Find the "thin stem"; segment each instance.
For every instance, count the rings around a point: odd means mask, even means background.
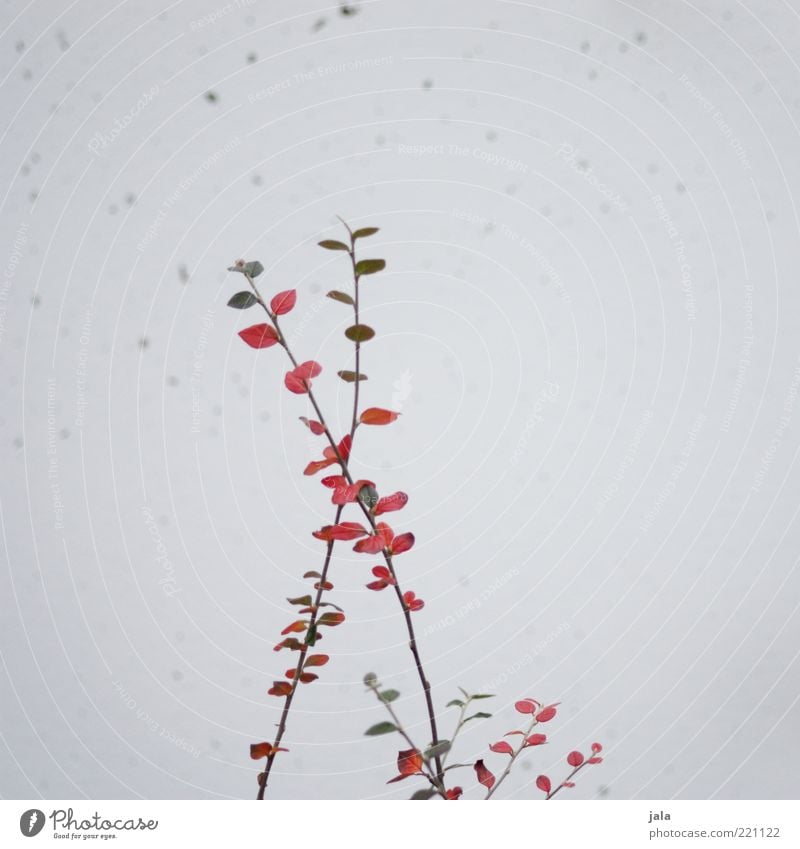
[[[263,800],[269,777],[277,753],[275,750],[279,747],[285,733],[288,716],[309,647],[305,642],[300,650],[290,693],[286,697],[275,739],[272,745],[273,751],[268,757],[264,772],[259,775],[259,788],[257,799]],[[334,541],[330,540],[327,546],[326,554],[309,623],[309,631],[316,626],[317,615],[320,608],[320,603],[323,595],[334,546]],[[339,506],[333,523],[338,523],[344,507]]]
[[[431,732],[431,746],[438,746],[439,736],[436,724],[436,714],[431,693],[431,687],[422,664],[410,611],[406,605],[392,561],[392,555],[387,549],[383,549],[383,558],[394,582],[395,593],[402,609],[409,641],[408,646],[411,651],[425,698]],[[338,444],[329,429],[310,384],[305,381],[308,397],[324,430],[326,437],[348,483],[353,484],[353,479],[346,461],[340,453]],[[277,316],[267,306],[250,274],[244,274],[258,301],[271,321],[280,343],[293,366],[297,369],[297,361],[285,337],[281,331]],[[358,315],[358,276],[355,271],[355,241],[349,227],[351,248],[350,255],[354,277],[356,293],[356,318]],[[441,755],[437,752],[434,758],[436,769],[436,780],[440,787],[444,788],[444,772]],[[377,532],[377,524],[371,510],[359,501],[358,503],[373,532]],[[358,422],[358,404],[354,404],[350,435],[352,441]],[[360,347],[356,342],[356,374],[360,365]],[[287,699],[290,705],[296,689],[295,682]],[[357,394],[360,381],[355,380],[355,391]],[[287,705],[284,705],[284,713],[288,715]],[[332,553],[333,547],[329,542],[329,549]],[[326,564],[330,562],[329,555],[326,559]]]
[[[449,752],[452,751],[455,741],[457,737],[464,725],[464,719],[466,711],[472,701],[472,697],[468,697],[466,702],[463,703],[461,707],[457,723],[453,734],[450,741],[450,748],[442,757],[442,766],[445,765]]]
[[[438,747],[439,740],[430,684],[425,674],[417,644],[410,611],[405,602],[393,564],[391,554],[384,548],[383,556],[394,583],[394,587],[399,602],[403,611],[409,638],[409,647],[412,653],[424,693],[432,739],[431,746]],[[444,773],[441,755],[438,750],[434,756],[434,761],[436,768],[436,779],[440,787],[444,788]],[[371,520],[374,529],[374,518],[362,504],[362,509]]]
[[[282,710],[277,733],[272,745],[273,751],[268,757],[264,771],[260,774],[257,800],[263,800],[271,771],[277,752],[286,730],[288,717],[307,653],[308,645],[304,643],[300,651],[290,692],[287,696]],[[315,627],[320,606],[325,589],[335,541],[331,540],[327,546],[325,558],[309,622],[309,631]],[[283,336],[276,316],[270,312],[251,275],[244,274],[254,293],[258,302],[272,321],[280,342],[295,367],[297,363]],[[309,388],[309,395],[315,410],[330,442],[334,441],[325,423],[316,401]],[[355,435],[356,415],[358,400],[358,381],[356,381],[355,390],[353,424],[350,431],[351,445]],[[343,511],[343,505],[337,507],[333,523],[338,525]]]
[[[378,682],[366,681],[368,688],[373,692],[377,699],[385,708],[389,714],[397,730],[411,748],[417,751],[421,751],[411,738],[405,729],[396,712],[389,701],[381,697]]]
[[[524,735],[522,741],[517,749],[511,755],[505,769],[492,787],[488,789],[485,800],[489,800],[505,779],[509,773],[516,759],[519,755],[527,746],[527,740],[533,729],[539,722],[534,718]]]
[[[355,432],[358,422],[358,406],[360,386],[361,381],[360,374],[360,351],[361,343],[358,337],[355,342],[355,365],[354,369],[356,377],[354,384],[354,399],[351,429],[351,433]],[[350,249],[349,254],[351,262],[354,284],[354,321],[355,325],[359,325],[359,281],[360,277],[356,269],[355,246],[355,240],[349,226],[345,224],[350,235]]]
[[[573,770],[561,784],[545,796],[545,800],[551,800],[559,791],[563,789],[582,768],[587,765],[588,761],[584,761],[583,763],[573,769]]]

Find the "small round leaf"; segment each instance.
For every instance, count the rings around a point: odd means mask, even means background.
[[[348,370],[344,370],[337,372],[337,373],[340,378],[346,382],[351,383],[353,382],[367,380],[368,376],[362,373],[358,373]]]
[[[327,297],[339,302],[349,305],[354,305],[354,299],[348,294],[344,292],[334,290],[327,293]]]
[[[251,307],[257,303],[257,298],[251,292],[241,291],[232,296],[226,305],[235,309],[246,309]]]
[[[377,736],[393,732],[398,730],[396,726],[392,723],[387,721],[375,724],[365,731],[365,736]]]
[[[352,341],[357,342],[364,342],[370,340],[375,336],[375,332],[371,327],[361,324],[350,326],[345,331],[345,336]]]
[[[386,264],[385,260],[381,259],[364,259],[356,263],[355,270],[359,276],[377,273],[385,268]]]

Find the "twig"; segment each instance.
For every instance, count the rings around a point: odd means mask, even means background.
[[[409,638],[409,645],[423,689],[431,732],[431,746],[436,747],[439,742],[435,711],[433,704],[430,684],[425,673],[417,645],[415,633],[410,613],[405,603],[400,585],[395,572],[391,555],[387,549],[383,549],[383,556],[394,583],[395,591],[402,608]],[[344,476],[348,483],[353,484],[353,478],[349,470],[348,461],[343,458],[339,450],[338,445],[327,424],[309,382],[304,380],[308,396]],[[296,368],[298,364],[285,337],[281,331],[277,316],[268,308],[251,276],[245,273],[246,278],[260,304],[267,314],[276,332],[279,343],[284,349],[292,365]],[[444,788],[444,774],[441,755],[437,753],[434,758],[437,782]],[[371,510],[359,500],[359,505],[373,532],[377,532],[377,524]],[[358,276],[355,272],[354,241],[351,232],[351,258],[356,286],[356,301],[358,297]],[[354,413],[351,428],[351,439],[358,425],[357,410],[354,404]],[[360,364],[359,346],[357,342],[357,352],[356,373]],[[356,390],[360,381],[355,380]]]
[[[527,747],[527,740],[531,733],[534,727],[539,723],[535,716],[524,735],[522,741],[517,749],[512,753],[504,770],[493,786],[489,788],[484,799],[489,800],[505,779],[509,773],[516,759],[519,755]]]

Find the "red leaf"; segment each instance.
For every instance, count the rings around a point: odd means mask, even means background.
[[[515,709],[522,714],[533,714],[540,704],[533,699],[527,698],[515,703]]]
[[[306,394],[308,391],[308,383],[303,379],[296,376],[293,371],[291,371],[286,373],[284,380],[285,385],[287,389],[295,394]]]
[[[556,705],[552,705],[544,708],[541,712],[536,715],[537,722],[546,722],[552,719],[556,714]]]
[[[279,696],[286,696],[290,694],[292,690],[292,686],[288,682],[280,681],[273,682],[273,687],[268,690],[268,695]]]
[[[311,420],[305,417],[300,417],[300,421],[304,423],[309,429],[312,433],[316,435],[322,435],[325,431],[324,427],[319,421]]]
[[[262,743],[250,745],[250,755],[251,759],[256,760],[263,758],[268,757],[272,750],[272,744],[263,741]]]
[[[482,759],[475,761],[474,768],[477,776],[478,782],[489,789],[491,789],[495,783],[496,780],[494,775],[486,768]]]
[[[347,481],[343,475],[331,475],[321,479],[321,483],[328,488],[334,488],[346,485]]]
[[[411,775],[418,774],[422,771],[423,759],[421,754],[416,748],[398,752],[398,759],[397,763],[399,773],[403,775]]]
[[[547,794],[549,794],[551,790],[551,783],[549,778],[545,775],[539,775],[536,780],[536,785],[538,789]]]
[[[282,315],[291,311],[294,307],[296,303],[296,290],[288,290],[276,294],[272,299],[270,304],[272,312],[278,315]]]
[[[390,526],[382,522],[376,525],[376,533],[365,540],[361,540],[353,549],[358,552],[377,553],[390,546],[394,538],[394,533]]]
[[[312,475],[323,469],[328,467],[338,462],[334,452],[332,448],[329,446],[322,451],[325,459],[318,461],[313,461],[308,464],[304,471],[304,475]]]
[[[386,783],[394,783],[410,776],[422,774],[423,759],[421,753],[415,749],[401,750],[398,754],[397,762],[399,775],[392,779]]]
[[[566,780],[563,784],[563,787],[568,788],[574,788],[575,786],[576,785],[572,782],[568,782]]]
[[[575,767],[579,767],[584,761],[584,757],[582,753],[578,751],[573,751],[568,754],[567,758],[567,762],[570,766]]]
[[[379,580],[377,581],[371,582],[364,586],[369,589],[375,591],[379,591],[385,589],[390,585],[384,580]]]
[[[602,757],[592,757],[587,760],[588,765],[589,764],[596,764],[604,762]]]
[[[494,744],[489,747],[492,752],[513,755],[513,749],[510,744],[504,741],[501,741]]]
[[[529,736],[526,740],[526,746],[534,746],[541,745],[546,743],[546,735],[537,733]]]
[[[600,743],[596,742],[591,744],[591,748],[592,752],[597,753],[598,753],[602,751],[603,747]]]
[[[268,757],[272,754],[283,751],[283,752],[287,752],[290,750],[280,747],[275,748],[272,744],[265,742],[250,745],[250,756],[254,761],[263,758]]]
[[[274,651],[279,651],[284,648],[288,648],[292,650],[301,650],[304,645],[296,637],[288,637],[279,643],[274,647]]]
[[[316,654],[308,657],[304,664],[304,668],[323,666],[329,662],[329,656],[324,654]]]
[[[403,594],[403,599],[406,606],[412,612],[418,611],[424,607],[424,602],[422,599],[418,599],[413,591],[408,591]]]
[[[316,590],[322,589],[326,591],[333,590],[334,586],[331,582],[327,581],[322,582],[317,582],[313,585]]]
[[[297,620],[289,625],[281,631],[282,636],[289,633],[298,633],[303,631],[307,628],[307,623],[303,620]]]
[[[402,509],[408,501],[408,494],[399,491],[391,495],[379,499],[376,505],[374,512],[376,516],[384,513],[396,511]]]
[[[399,535],[393,539],[391,546],[392,555],[398,555],[407,551],[413,547],[415,540],[413,533],[408,532]]]
[[[347,433],[342,439],[337,447],[338,452],[343,461],[346,462],[349,458],[352,446],[352,437]]]
[[[344,613],[338,612],[330,612],[322,615],[318,620],[319,625],[335,626],[342,623],[345,619]]]
[[[278,337],[276,331],[271,325],[265,324],[257,324],[244,329],[238,334],[249,346],[258,349],[271,347],[278,342]]]
[[[371,535],[365,539],[359,541],[354,547],[354,551],[361,553],[376,554],[382,551],[385,546],[385,541],[381,536],[376,534],[377,535]]]
[[[293,369],[293,373],[296,377],[307,380],[317,377],[322,371],[322,366],[317,362],[312,360],[302,363]]]
[[[313,673],[300,672],[302,673],[299,676],[299,681],[302,683],[310,683],[318,679],[319,676]]]
[[[365,480],[359,480],[351,484],[345,484],[336,487],[332,496],[332,503],[340,506],[348,503],[352,503],[357,500],[358,494],[363,486],[374,486],[373,482]]]
[[[386,425],[396,420],[400,414],[395,412],[379,408],[368,408],[361,413],[359,420],[362,424],[371,425]]]
[[[447,800],[458,800],[463,793],[462,787],[458,786],[446,791],[446,796]]]
[[[372,574],[376,577],[381,579],[385,581],[390,584],[394,584],[395,583],[394,579],[386,566],[376,565],[372,570]]]
[[[367,534],[367,530],[359,523],[353,522],[346,522],[336,525],[328,525],[317,531],[312,534],[315,538],[325,541],[337,540],[340,541],[346,541],[358,538]]]

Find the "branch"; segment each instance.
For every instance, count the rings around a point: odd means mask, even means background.
[[[400,585],[395,572],[390,552],[384,548],[382,553],[388,569],[394,581],[395,590],[404,615],[409,640],[409,644],[424,694],[431,733],[431,745],[435,747],[439,742],[435,711],[432,699],[430,683],[427,679],[417,645],[414,628],[410,613],[405,603]],[[351,485],[354,481],[347,462],[342,456],[309,383],[305,381],[308,397],[323,428],[326,437],[345,478]],[[276,332],[279,343],[284,349],[292,365],[296,368],[298,364],[286,338],[281,331],[277,316],[273,314],[263,299],[252,277],[245,273],[246,278],[254,293],[258,302],[266,312]],[[358,300],[358,275],[355,271],[356,267],[353,235],[349,228],[351,245],[350,254],[354,277],[356,296],[356,311]],[[377,524],[374,516],[368,507],[359,501],[359,505],[373,532],[377,532]],[[437,753],[434,759],[436,766],[436,777],[439,784],[444,787],[444,771],[442,765],[441,755]],[[357,407],[356,401],[351,427],[351,436],[353,438],[358,425]],[[356,341],[356,373],[360,364],[360,344]],[[355,392],[357,393],[360,380],[355,380]]]

